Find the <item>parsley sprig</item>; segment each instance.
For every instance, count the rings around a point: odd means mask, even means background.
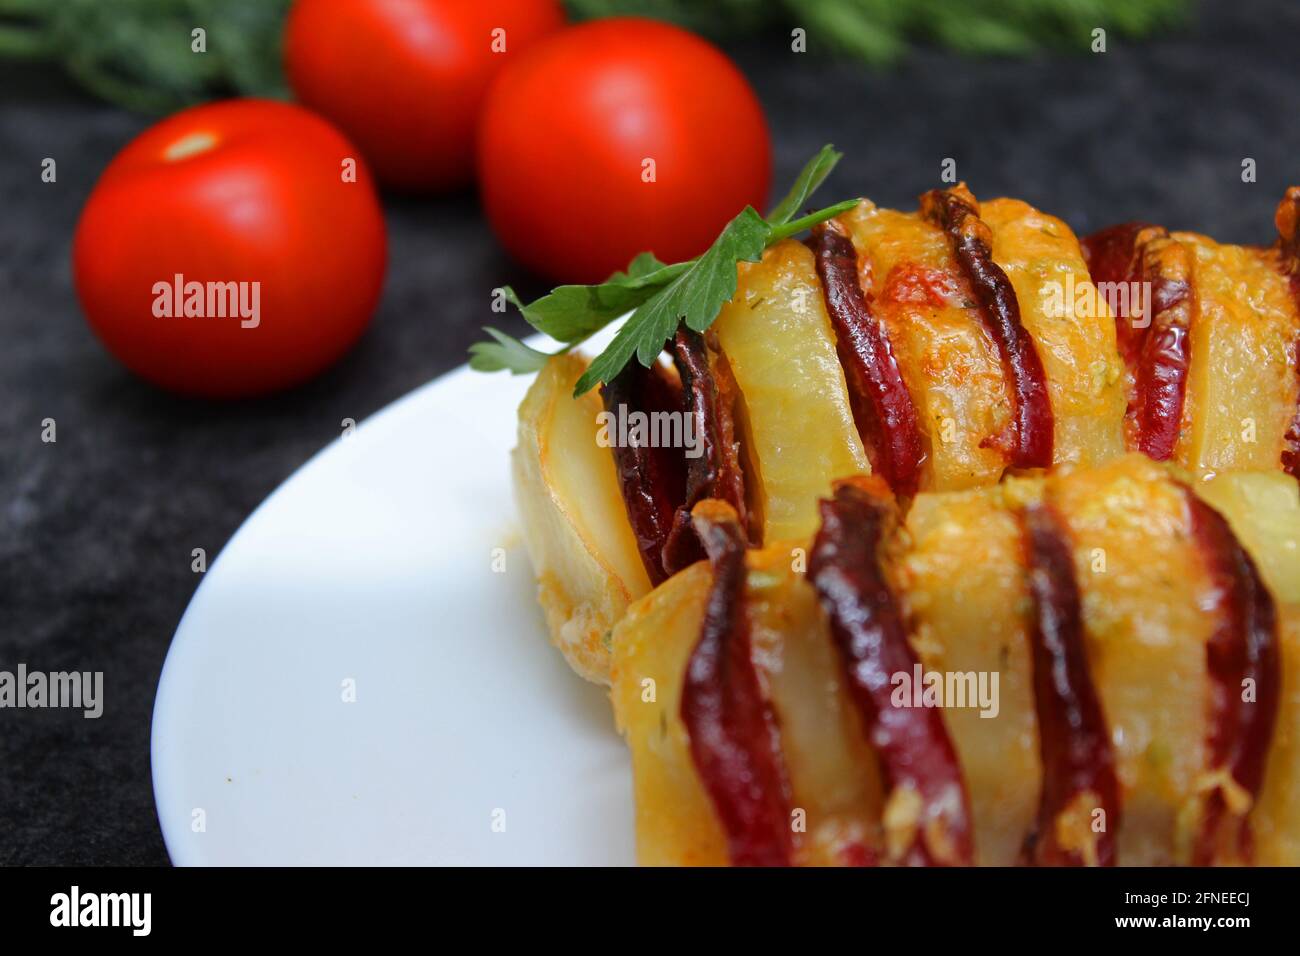
[[[694,260],[665,265],[650,253],[640,253],[624,272],[616,273],[599,285],[564,285],[525,305],[508,286],[503,292],[533,327],[565,345],[559,352],[566,352],[626,313],[632,314],[576,383],[575,398],[617,375],[634,356],[643,366],[650,367],[683,321],[692,330],[703,332],[737,291],[737,263],[758,261],[766,247],[854,207],[859,200],[846,200],[796,218],[797,214],[843,156],[827,144],[805,165],[788,194],[765,218],[748,206],[726,225],[710,248]],[[472,344],[470,366],[479,371],[509,370],[518,375],[539,370],[551,357],[498,330],[485,328],[492,340]]]

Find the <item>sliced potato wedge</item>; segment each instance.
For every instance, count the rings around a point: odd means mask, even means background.
[[[743,398],[742,431],[753,506],[763,518],[763,541],[808,538],[815,531],[817,498],[828,493],[833,479],[870,471],[866,455],[853,418],[848,393],[810,251],[799,242],[785,241],[768,249],[759,263],[741,265],[738,290],[713,325]]]
[[[610,450],[597,445],[598,415],[603,407],[595,390],[575,400],[572,388],[587,364],[574,354],[553,357],[538,374],[519,410],[518,443],[512,457],[516,503],[523,522],[525,539],[538,582],[538,594],[553,641],[579,675],[599,683],[609,683],[609,635],[630,601],[646,593],[650,586],[628,521]]]
[[[748,595],[753,657],[780,726],[781,745],[790,782],[795,860],[802,865],[836,865],[860,859],[866,848],[879,845],[882,790],[874,758],[843,686],[838,662],[813,591],[793,569],[800,552],[780,545],[748,554]],[[725,838],[708,795],[694,771],[686,728],[680,717],[680,692],[686,665],[699,636],[711,578],[709,565],[699,562],[633,605],[615,632],[613,698],[618,723],[632,751],[635,785],[638,859],[648,865],[725,865],[728,861]]]
[[[980,444],[1006,426],[1010,397],[995,347],[983,327],[975,302],[942,231],[916,214],[882,209],[865,200],[840,218],[858,252],[864,289],[870,294],[873,311],[886,326],[901,372],[911,394],[928,451],[920,489],[938,491],[987,485],[997,481],[1006,465],[1001,453]]]
[[[927,671],[997,674],[997,709],[955,708],[945,711],[945,721],[960,758],[969,790],[976,836],[977,865],[1015,865],[1025,836],[1036,821],[1041,774],[1026,616],[1030,600],[1021,566],[1022,550],[1018,523],[1003,505],[1004,488],[918,496],[907,517],[906,529],[910,542],[899,563],[897,578],[912,628],[913,645]],[[1021,486],[1019,494],[1030,497],[1042,483]]]
[[[1016,292],[1022,324],[1032,336],[1047,379],[1054,420],[1054,460],[1058,463],[1094,464],[1109,461],[1124,452],[1123,425],[1126,405],[1113,315],[1103,298],[1087,292],[1093,286],[1078,239],[1064,222],[1019,200],[1002,198],[980,204],[981,217],[993,233],[993,259],[1005,271]]]
[[[793,567],[802,561],[802,553],[789,546],[775,546],[750,555],[747,585],[755,660],[765,678],[778,725],[791,786],[797,864],[802,865],[845,865],[882,844],[880,816],[884,805],[884,791],[873,751],[861,731],[861,722],[849,698],[837,652],[833,646],[815,592]]]
[[[1188,375],[1184,432],[1175,450],[1175,459],[1185,467],[1201,469],[1269,469],[1278,467],[1285,433],[1295,413],[1297,392],[1294,345],[1300,332],[1295,320],[1295,304],[1270,252],[1219,243],[1195,233],[1173,233],[1174,237],[1194,251],[1194,288],[1196,304],[1191,327],[1191,364]]]
[[[1222,472],[1209,474],[1195,486],[1197,493],[1226,518],[1239,539],[1256,560],[1261,574],[1278,602],[1300,606],[1300,484],[1282,471],[1262,472]]]
[[[632,605],[613,633],[612,699],[617,724],[631,749],[634,778],[635,818],[638,860],[643,865],[727,865],[728,859],[726,837],[692,761],[688,734],[680,715],[681,689],[688,660],[699,636],[712,575],[709,566],[702,561],[679,573]]]
[[[1300,605],[1287,605],[1279,609],[1279,633],[1283,666],[1281,701],[1259,801],[1252,815],[1256,864],[1267,866],[1300,866],[1300,767]]]
[[[1203,559],[1191,542],[1191,525],[1184,490],[1166,478],[1166,469],[1134,453],[1100,469],[1080,470],[1050,479],[1048,497],[1073,537],[1076,576],[1082,597],[1090,669],[1110,728],[1123,809],[1117,848],[1120,861],[1162,866],[1189,862],[1190,835],[1179,830],[1179,815],[1192,799],[1204,764],[1208,686],[1205,646],[1215,622],[1203,609],[1211,587]]]

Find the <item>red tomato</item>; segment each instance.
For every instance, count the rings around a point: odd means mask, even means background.
[[[639,251],[650,250],[667,262],[693,257],[711,244],[727,221],[749,204],[762,211],[770,183],[772,150],[761,106],[741,73],[720,51],[687,31],[659,22],[634,17],[598,20],[563,31],[532,48],[501,73],[489,94],[479,132],[479,175],[486,211],[500,240],[521,263],[556,281],[596,281],[621,268]]]
[[[358,144],[383,183],[402,189],[438,190],[469,184],[473,174],[474,135],[482,101],[492,78],[508,60],[565,22],[558,0],[299,0],[291,10],[284,37],[286,73],[297,98],[335,123]]]
[[[385,226],[371,177],[352,146],[326,122],[298,107],[270,101],[236,100],[185,110],[148,129],[124,148],[103,173],[82,213],[73,244],[76,289],[93,330],[120,360],[139,375],[169,390],[211,397],[251,396],[302,382],[334,362],[352,346],[366,327],[380,295],[386,256]]]

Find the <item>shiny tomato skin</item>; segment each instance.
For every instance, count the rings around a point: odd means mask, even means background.
[[[327,123],[300,107],[263,100],[236,100],[189,108],[149,128],[126,146],[105,170],[82,211],[72,246],[76,292],[93,330],[115,356],[138,375],[165,389],[195,396],[225,398],[257,395],[300,384],[336,361],[352,347],[367,326],[381,293],[386,257],[385,225],[373,181],[363,162],[357,159],[354,182],[345,181],[345,159],[357,158],[357,149]],[[236,316],[158,317],[159,283],[173,283],[178,273],[188,282],[244,282],[249,306],[257,281],[257,321]]]
[[[297,0],[289,15],[284,36],[285,70],[297,99],[331,121],[359,145],[384,185],[407,191],[440,191],[466,185],[472,180],[475,132],[483,98],[493,78],[513,57],[565,23],[560,0]],[[504,30],[504,52],[493,51],[496,29]]]
[[[771,179],[771,146],[761,106],[743,75],[721,52],[695,35],[668,24],[637,18],[613,18],[581,24],[540,42],[505,69],[489,91],[479,134],[479,178],[485,207],[498,238],[518,261],[554,281],[596,282],[625,266],[636,253],[648,249],[667,262],[690,258],[708,247],[728,220],[749,204],[763,211]],[[645,182],[646,160],[654,160],[654,182]]]

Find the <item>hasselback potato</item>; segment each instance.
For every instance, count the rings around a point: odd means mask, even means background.
[[[1300,634],[1300,493],[1282,473],[1229,473],[1190,483],[1136,453],[1096,469],[1068,467],[1047,477],[1015,478],[986,489],[919,494],[904,517],[881,485],[867,492],[890,516],[878,542],[855,527],[846,541],[868,544],[896,619],[880,626],[880,645],[905,654],[885,667],[881,692],[893,703],[874,713],[854,700],[852,671],[819,592],[837,587],[824,541],[775,543],[744,555],[743,608],[758,699],[768,712],[779,783],[766,789],[777,808],[763,840],[781,843],[780,862],[823,864],[906,862],[981,863],[1060,862],[1300,864]],[[736,843],[757,842],[756,828],[731,833],[715,808],[708,771],[692,755],[692,741],[709,733],[687,723],[684,702],[720,581],[715,562],[696,564],[632,605],[614,633],[613,703],[634,758],[639,859],[650,864],[718,864],[736,861]],[[1055,611],[1062,634],[1075,622],[1073,692],[1092,695],[1094,728],[1084,719],[1076,735],[1050,718],[1051,692],[1038,686],[1035,629]],[[1217,632],[1251,623],[1242,601],[1259,582],[1275,621],[1260,671],[1215,672],[1206,649]],[[1258,576],[1221,577],[1224,543],[1204,527],[1206,503],[1224,515]],[[1225,773],[1215,729],[1265,768],[1253,792]],[[1066,567],[1032,559],[1026,514],[1048,514],[1049,536],[1065,543]],[[959,682],[965,700],[939,699],[942,708],[918,706],[916,668]],[[1053,572],[1075,588],[1074,611],[1044,606],[1034,579]],[[1208,801],[1227,791],[1231,822],[1249,821],[1244,839],[1225,820],[1205,839]],[[1271,716],[1269,729],[1239,725],[1237,710]],[[1090,758],[1073,771],[1059,759],[1078,745]],[[1042,820],[1043,795],[1063,790],[1057,812]],[[924,799],[927,779],[954,786]],[[1206,703],[1221,692],[1230,705],[1220,712]],[[924,717],[941,714],[937,729],[914,726]],[[1111,767],[1109,799],[1099,779]]]
[[[993,485],[1006,473],[1058,463],[1101,464],[1131,449],[1193,469],[1281,469],[1300,476],[1300,383],[1296,355],[1300,331],[1300,188],[1289,189],[1276,214],[1277,241],[1266,249],[1219,245],[1206,237],[1138,223],[1115,226],[1079,242],[1065,223],[1015,199],[979,203],[962,185],[926,194],[915,214],[881,209],[866,201],[816,230],[806,243],[788,239],[769,248],[758,263],[740,263],[738,289],[701,342],[672,343],[675,364],[706,354],[693,395],[670,365],[647,371],[633,363],[604,390],[605,408],[629,407],[628,396],[654,394],[645,412],[678,410],[698,423],[703,437],[726,430],[731,491],[710,490],[709,469],[671,450],[597,447],[599,405],[591,394],[574,400],[569,393],[584,367],[577,356],[560,356],[539,376],[521,410],[515,483],[552,635],[576,670],[593,680],[608,680],[610,630],[629,602],[696,557],[679,532],[666,566],[663,557],[673,525],[687,522],[690,503],[715,494],[742,510],[750,543],[809,537],[816,526],[817,501],[838,477],[877,471],[899,495]],[[697,480],[688,503],[686,484],[692,462]]]
[[[634,754],[639,855],[645,863],[834,864],[1300,863],[1300,678],[1300,236],[1300,188],[1291,188],[1277,209],[1275,243],[1252,249],[1140,222],[1115,226],[1079,241],[1064,222],[1013,199],[980,202],[962,185],[925,194],[916,213],[881,209],[866,201],[739,266],[737,290],[705,333],[682,326],[651,368],[631,361],[598,392],[572,397],[586,361],[570,353],[550,359],[521,408],[515,486],[552,638],[583,677],[612,684],[616,713]],[[974,694],[980,706],[953,706],[943,688]],[[910,675],[916,700],[891,694]]]

